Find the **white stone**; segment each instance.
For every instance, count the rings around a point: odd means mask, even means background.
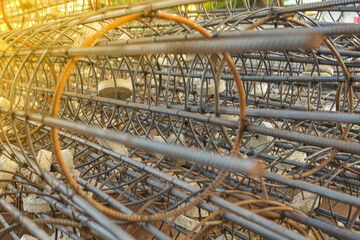
[[[328,65],[319,65],[319,68],[320,72],[327,73],[332,76],[333,76],[334,72],[334,70],[332,66]]]
[[[192,62],[195,59],[195,64],[199,62],[201,60],[205,63],[208,59],[206,55],[204,54],[184,54],[183,56],[184,60],[188,62]],[[214,68],[217,69],[219,66],[221,60],[220,59],[216,54],[212,54],[209,56]],[[196,59],[194,58],[196,57]]]
[[[1,39],[0,40],[0,51],[4,51],[8,46],[8,43]]]
[[[326,234],[324,234],[325,238],[325,240],[338,240],[338,238],[333,237]]]
[[[99,23],[95,22],[93,23],[89,23],[81,29],[80,30],[81,34],[78,36],[74,37],[75,40],[72,46],[75,47],[81,47],[84,43],[84,42],[98,31],[101,30],[102,26]],[[97,41],[96,41],[92,43],[91,46],[95,45]]]
[[[188,217],[195,218],[199,218],[200,216],[199,212],[199,208],[198,207],[194,207],[184,212],[184,215]],[[202,217],[206,217],[210,214],[205,210],[200,208],[201,216]]]
[[[14,133],[11,126],[3,126],[3,131],[1,132],[6,133],[7,136],[9,136],[13,134],[14,134]]]
[[[70,148],[72,149],[69,149],[73,155],[74,155],[76,151],[75,148]]]
[[[219,140],[222,138],[222,134],[220,133],[216,133],[214,136],[214,140],[218,141]]]
[[[306,77],[310,77],[319,76],[318,72],[316,71],[312,72],[314,73],[308,72],[303,72],[301,75],[301,76]],[[327,72],[320,72],[320,76],[323,77],[331,77],[332,75]]]
[[[251,138],[245,145],[246,148],[250,150],[252,150],[258,152],[262,151],[274,138],[273,137],[260,134],[254,134]],[[268,128],[273,128],[272,124],[268,122],[262,122],[260,125],[260,126]],[[271,145],[266,148],[263,152],[264,154],[269,153],[274,145],[274,143],[271,144]]]
[[[77,112],[79,107],[80,107],[79,102],[76,100],[72,100],[71,103],[73,109],[75,113]],[[81,111],[80,112],[81,114]]]
[[[39,164],[44,170],[49,171],[50,171],[52,160],[52,152],[44,149],[42,149],[38,152],[37,159],[37,160]]]
[[[257,96],[265,96],[268,89],[268,84],[266,83],[255,83],[255,91]]]
[[[344,228],[345,228],[345,227],[344,223],[343,223],[339,221],[337,221],[337,226]]]
[[[315,109],[315,107],[310,103],[309,105],[307,101],[300,101],[299,98],[293,106],[301,107],[302,108],[309,109],[310,106],[310,109]]]
[[[293,207],[301,210],[305,212],[310,212],[313,205],[315,209],[321,202],[319,197],[316,203],[315,202],[315,198],[316,200],[317,195],[309,192],[305,192],[301,193],[301,192],[294,196],[293,200],[291,204]],[[313,204],[315,203],[315,205]]]
[[[76,116],[81,117],[83,116],[83,110],[82,112],[81,107],[78,101],[79,100],[73,100],[67,105],[69,106],[67,106],[70,112],[74,115],[79,114]]]
[[[3,97],[0,97],[0,107],[9,108],[10,108],[11,104],[10,106],[10,101],[7,99]]]
[[[165,56],[160,56],[159,58],[158,56],[157,62],[161,64],[165,64],[169,62],[167,60],[169,59],[164,57]]]
[[[104,7],[104,6],[108,5],[109,1],[110,0],[98,0],[98,3],[100,7]]]
[[[56,17],[65,15],[64,14],[64,12],[56,8],[50,8],[49,10],[48,8],[48,12],[47,16]]]
[[[38,240],[38,239],[30,235],[26,234],[25,234],[19,239],[22,240]]]
[[[195,79],[194,82],[194,84],[199,95],[202,87],[203,93],[201,94],[205,95],[206,93],[210,96],[214,95],[215,93],[215,81],[213,80],[207,81],[207,84],[205,80],[202,85],[200,79]],[[222,91],[226,90],[226,84],[225,80],[220,80],[218,89],[219,93],[224,92]]]
[[[154,136],[154,140],[158,142],[162,142],[165,143],[165,139],[164,141],[163,137],[159,136]]]
[[[307,154],[303,152],[297,151],[296,151],[291,154],[291,155],[287,157],[288,160],[297,161],[295,162],[305,163],[306,161]],[[295,168],[296,166],[289,164],[283,163],[281,163],[277,165],[277,168],[282,169]],[[285,151],[283,155],[284,157],[291,151]]]
[[[16,172],[18,165],[17,163],[13,161],[5,155],[3,154],[0,158],[0,170],[2,170],[9,171],[10,173],[6,172],[1,171],[0,174],[0,179],[3,180],[10,180],[12,179],[14,175],[12,174],[11,173],[14,173]],[[1,183],[0,181],[0,188],[2,188],[6,187],[9,183],[9,182],[2,181]]]
[[[221,115],[220,113],[220,117],[227,120],[234,121],[238,122],[240,118],[239,115],[222,114]]]
[[[16,109],[22,109],[24,107],[25,103],[24,99],[22,99],[24,98],[20,96],[16,96],[15,101]]]
[[[358,16],[356,12],[351,12],[343,11],[345,12],[339,11],[321,11],[320,18],[321,21],[324,22],[334,22],[334,19],[336,22],[343,23],[354,23],[354,17],[357,16]]]
[[[73,161],[73,155],[70,149],[63,149],[65,150],[61,150],[60,152],[65,163],[65,164],[70,172],[70,173],[74,174],[75,170],[75,167]]]
[[[175,143],[175,141],[177,141],[176,144],[181,145],[180,141],[184,143],[185,143],[185,138],[183,134],[177,135],[176,135],[173,133],[169,135],[168,141],[171,143]],[[178,135],[178,139],[177,137]]]
[[[318,68],[321,76],[323,76],[322,73],[328,75],[323,75],[326,76],[332,76],[333,74],[333,67],[332,67],[328,65],[319,65],[319,68],[316,66],[311,65],[307,65],[304,72],[306,72],[310,74],[313,71],[311,70],[315,70],[313,72],[314,76],[315,74],[318,75]]]
[[[128,151],[124,145],[120,143],[107,140],[106,139],[96,138],[96,139],[101,146],[108,148],[118,153],[127,157],[129,156],[129,155]]]
[[[194,60],[196,56],[196,54],[185,54],[187,55],[183,55],[184,60],[188,62],[190,62]]]
[[[22,0],[22,4],[25,9],[29,9],[33,7],[35,4],[35,0]]]
[[[44,200],[36,195],[33,194],[23,198],[23,210],[31,213],[36,213],[47,212],[51,211],[50,205]]]
[[[237,122],[239,121],[240,117],[239,115],[222,114],[221,114],[220,113],[220,117],[223,119],[224,119]],[[227,130],[231,128],[225,127],[226,130],[227,128]]]
[[[132,82],[130,78],[126,79],[123,79],[120,78],[116,79],[116,85],[118,97],[121,99],[125,99],[131,97],[132,95],[133,88],[132,87]],[[111,98],[115,98],[115,81],[112,79],[111,79],[99,82],[98,87],[98,95],[101,97]]]
[[[221,59],[219,58],[217,54],[211,54],[210,58],[213,65],[213,68],[214,66],[217,72],[219,68],[221,63]]]
[[[328,103],[329,104],[325,104],[324,107],[324,111],[327,111],[336,112],[336,104]]]
[[[210,84],[207,85],[208,93],[210,95],[215,95],[215,85],[214,81],[210,81]],[[218,90],[219,94],[220,93],[226,90],[226,86],[225,81],[221,80],[220,79]],[[206,84],[202,85],[205,87],[206,87]]]
[[[305,67],[305,71],[301,73],[301,76],[307,77],[314,76],[329,77],[333,76],[333,67],[326,65],[319,65],[319,69],[320,74],[319,76],[318,69],[318,68],[313,66],[314,65],[308,65]]]
[[[129,35],[124,33],[117,39],[120,40],[127,40],[131,39]]]
[[[179,215],[173,223],[185,229],[190,231],[191,230],[195,228],[199,223],[199,221],[197,221],[183,215]],[[196,229],[195,232],[200,232],[198,231],[202,228],[200,227]]]
[[[37,161],[40,167],[44,169],[46,171],[50,171],[51,167],[52,159],[52,152],[47,150],[41,149],[38,153],[37,157]],[[42,181],[41,177],[35,174],[33,174],[31,180],[33,182],[43,187],[46,184]]]

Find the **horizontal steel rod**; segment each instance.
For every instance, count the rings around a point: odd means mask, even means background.
[[[211,33],[212,38],[234,38],[238,39],[260,37],[276,37],[281,38],[288,37],[294,34],[303,36],[305,35],[310,36],[316,34],[321,34],[325,36],[336,36],[342,34],[351,34],[360,32],[360,26],[357,24],[348,24],[343,26],[323,27],[305,28],[283,29],[266,29],[262,31],[254,31],[250,30],[242,31],[237,31],[221,32]],[[120,40],[107,42],[103,41],[97,43],[96,45],[102,46],[103,45],[115,45],[134,44],[155,43],[188,40],[194,41],[195,40],[203,40],[205,37],[199,33],[191,34],[184,33],[186,34],[170,35],[139,38],[130,39],[126,40]],[[324,52],[330,50],[324,50],[320,49],[316,52]]]
[[[115,57],[124,56],[134,56],[146,54],[173,53],[173,54],[194,53],[199,53],[240,52],[246,52],[266,50],[296,50],[300,48],[309,49],[319,47],[322,39],[319,35],[299,36],[289,35],[286,37],[280,37],[276,36],[264,38],[258,38],[258,37],[242,39],[233,38],[197,40],[198,41],[185,41],[135,44],[103,46],[85,47],[81,48],[47,49],[45,54],[48,56],[84,56],[105,55]],[[3,56],[10,56],[14,54],[17,56],[24,56],[30,53],[29,51],[9,52]],[[32,55],[42,55],[46,51],[42,50],[31,51]]]

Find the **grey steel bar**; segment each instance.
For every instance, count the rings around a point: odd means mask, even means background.
[[[360,26],[357,24],[347,24],[343,26],[323,27],[305,28],[283,29],[265,29],[262,31],[254,31],[250,30],[242,31],[237,31],[221,32],[211,33],[212,38],[238,38],[236,39],[259,37],[280,37],[278,38],[288,37],[294,34],[305,36],[304,35],[322,34],[326,36],[335,36],[341,34],[351,34],[360,32]],[[191,34],[184,33],[186,34],[171,35],[167,36],[158,36],[141,38],[137,38],[125,40],[120,40],[108,42],[102,41],[95,44],[99,46],[104,46],[131,44],[158,43],[163,42],[167,42],[187,40],[203,40],[205,37],[199,33]],[[323,53],[331,53],[331,50],[320,49],[316,52]],[[355,52],[349,52],[349,53],[359,54]]]
[[[290,13],[300,12],[305,11],[309,11],[319,9],[327,8],[336,6],[352,4],[359,3],[360,1],[358,0],[333,0],[335,1],[330,1],[303,5],[291,7],[276,9],[271,11],[267,11],[253,14],[252,17],[253,18],[263,17],[269,15],[280,15]]]
[[[360,207],[360,200],[356,197],[351,196],[337,192],[327,188],[322,187],[302,181],[283,177],[279,175],[272,172],[265,172],[263,176],[271,180],[279,182],[286,185],[294,187],[303,189],[303,190],[307,191],[332,199],[342,202],[346,203],[353,206]],[[336,199],[334,196],[337,195]]]
[[[294,187],[298,187],[304,190],[318,194],[329,198],[335,200],[339,201],[355,206],[360,206],[360,200],[356,197],[350,196],[343,193],[339,192],[326,188],[318,186],[312,184],[297,180],[293,180],[271,172],[266,171],[264,174],[265,177],[278,182]],[[180,186],[189,191],[194,191],[195,189],[191,186],[183,183],[179,179],[172,177],[153,168],[119,154],[108,149],[104,149],[103,147],[100,147],[103,151],[114,157],[118,158],[126,162],[128,162],[132,165],[137,167],[142,170],[160,177],[165,179],[170,182],[178,186]],[[66,133],[62,133],[63,135],[76,140],[91,147],[98,148],[100,146],[93,143],[72,135]]]
[[[193,114],[201,111],[200,107],[189,106],[188,111],[184,111],[184,106],[176,106],[167,107],[162,105],[158,106],[155,106],[116,99],[105,98],[96,96],[91,96],[84,94],[69,92],[64,92],[63,95],[78,98],[85,99],[91,101],[95,101],[111,105],[148,111],[157,113],[168,114],[174,116],[182,117],[215,124],[223,125],[230,128],[238,129],[238,124],[233,121],[212,116],[208,116],[201,114]],[[311,111],[266,109],[247,109],[247,116],[256,117],[275,118],[279,118],[299,120],[327,121],[331,121],[347,123],[360,124],[360,118],[359,114],[340,112]],[[239,109],[228,107],[226,108],[222,107],[217,111],[221,114],[239,115]],[[34,87],[33,89],[35,90],[52,93],[54,90]],[[215,113],[215,108],[202,108],[208,113]]]
[[[60,128],[64,128],[78,132],[89,134],[91,136],[107,139],[113,141],[120,142],[128,146],[136,148],[140,147],[143,150],[151,152],[159,152],[171,158],[177,158],[182,159],[199,164],[202,164],[223,169],[231,169],[239,172],[248,173],[259,170],[258,166],[255,162],[246,160],[239,161],[237,158],[229,157],[221,157],[222,161],[218,161],[218,157],[206,152],[193,150],[184,149],[181,147],[173,146],[140,138],[136,138],[127,134],[121,134],[111,131],[69,122],[64,120],[39,115],[31,114],[27,119],[43,123],[46,125]],[[23,117],[24,112],[16,111],[19,117]]]
[[[0,220],[3,226],[6,228],[10,226],[6,221],[0,213]],[[13,239],[17,240],[21,239],[12,231],[11,230],[10,234]]]
[[[41,240],[47,240],[50,238],[46,232],[44,231],[27,217],[11,204],[4,199],[5,198],[0,198],[0,204],[16,219],[20,222],[22,226],[23,226],[34,236]]]
[[[282,139],[285,139],[302,143],[307,144],[323,147],[333,147],[338,150],[350,153],[360,154],[360,144],[355,143],[351,143],[341,140],[336,140],[327,138],[308,135],[305,134],[292,132],[283,130],[266,128],[253,124],[247,124],[246,127],[246,131],[268,135]]]
[[[82,222],[86,223],[88,227],[94,230],[102,237],[108,239],[117,239],[103,226],[98,223],[93,221],[83,214],[78,212],[72,212],[72,208],[50,197],[39,195],[39,197],[43,199],[53,206],[57,209],[58,209],[65,214],[71,218],[75,217],[76,220]],[[35,192],[39,191],[38,189],[32,186],[28,185],[23,185],[28,189],[33,191]],[[18,177],[14,178],[20,179],[22,179]]]
[[[208,39],[193,41],[164,42],[156,43],[134,44],[104,46],[84,47],[80,48],[48,49],[46,51],[46,56],[82,56],[105,55],[115,57],[126,55],[130,56],[146,54],[169,53],[179,54],[188,53],[200,53],[239,52],[246,52],[266,50],[297,50],[300,48],[307,49],[319,47],[321,42],[321,37],[318,35],[313,35],[295,36],[291,34],[285,37],[271,36],[264,38],[255,37],[250,39],[249,38],[243,39],[232,38],[216,39]],[[16,53],[17,56],[26,56],[30,51],[19,51],[21,52]],[[31,51],[33,55],[40,55],[45,52],[42,50]],[[9,52],[3,56],[12,56],[13,53]]]
[[[227,202],[226,207],[219,204],[221,202],[220,198],[215,197],[213,201],[211,196],[210,198],[213,202],[232,211],[239,215],[244,219],[240,220],[231,215],[228,216],[232,221],[240,223],[243,226],[266,237],[281,239],[306,239],[286,229],[282,228],[277,225],[272,223],[272,222],[265,219],[240,207],[234,205]],[[90,188],[98,193],[96,194],[101,194],[98,190],[89,184],[88,184],[83,180],[79,179],[79,183],[86,187],[92,187]],[[190,185],[184,182],[178,181],[182,184],[178,186],[186,187],[186,189],[194,192],[197,190]],[[110,200],[111,198],[102,194],[105,200]],[[250,218],[251,222],[242,220]],[[159,186],[159,183],[154,183],[155,186]],[[175,179],[169,181],[174,183]],[[268,229],[264,228],[266,225]],[[117,154],[114,151],[113,154]],[[273,232],[270,232],[269,229]]]
[[[82,207],[84,212],[86,213],[98,222],[100,223],[101,221],[102,226],[112,234],[112,238],[115,239],[133,239],[128,233],[121,228],[119,227],[115,224],[107,217],[92,206],[85,200],[79,196],[77,195],[68,187],[60,182],[60,181],[50,174],[49,173],[45,173],[47,178],[52,181],[52,183],[55,187],[57,190],[70,197],[71,200],[78,205]]]

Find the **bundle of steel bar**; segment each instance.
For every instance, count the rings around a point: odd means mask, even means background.
[[[241,0],[124,1],[59,1],[1,0],[3,30],[0,34],[0,228],[0,239],[283,239],[360,239],[360,201],[358,197],[360,184],[360,80],[359,73],[360,25],[358,0],[340,0],[320,2]]]

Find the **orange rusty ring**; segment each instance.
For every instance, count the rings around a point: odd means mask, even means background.
[[[115,218],[130,221],[140,221],[144,222],[161,220],[178,215],[203,201],[208,196],[213,193],[213,189],[221,182],[226,175],[226,171],[221,171],[217,178],[214,182],[205,189],[206,190],[191,202],[180,208],[177,208],[168,212],[152,215],[131,215],[125,214],[102,205],[102,204],[91,198],[78,186],[77,182],[70,173],[64,161],[60,152],[61,147],[58,136],[58,129],[55,127],[51,127],[51,135],[54,147],[54,151],[62,172],[65,178],[69,183],[73,190],[88,201],[92,205],[105,214]],[[240,77],[232,60],[228,53],[224,53],[224,56],[228,63],[234,75],[240,95],[240,114],[241,120],[239,124],[240,126],[240,131],[238,137],[237,144],[240,148],[243,131],[245,127],[246,109],[245,93],[243,87]],[[151,12],[137,13],[127,15],[116,20],[104,27],[84,42],[81,47],[89,47],[102,36],[109,31],[118,26],[140,18],[146,16],[151,16]],[[62,94],[67,80],[79,57],[72,57],[72,60],[66,64],[65,68],[61,74],[54,96],[54,100],[51,115],[52,117],[57,118]],[[211,34],[204,28],[188,19],[170,14],[157,11],[156,14],[157,17],[174,21],[185,24],[201,33],[206,37],[211,38]],[[237,151],[236,148],[232,150],[234,155]]]

